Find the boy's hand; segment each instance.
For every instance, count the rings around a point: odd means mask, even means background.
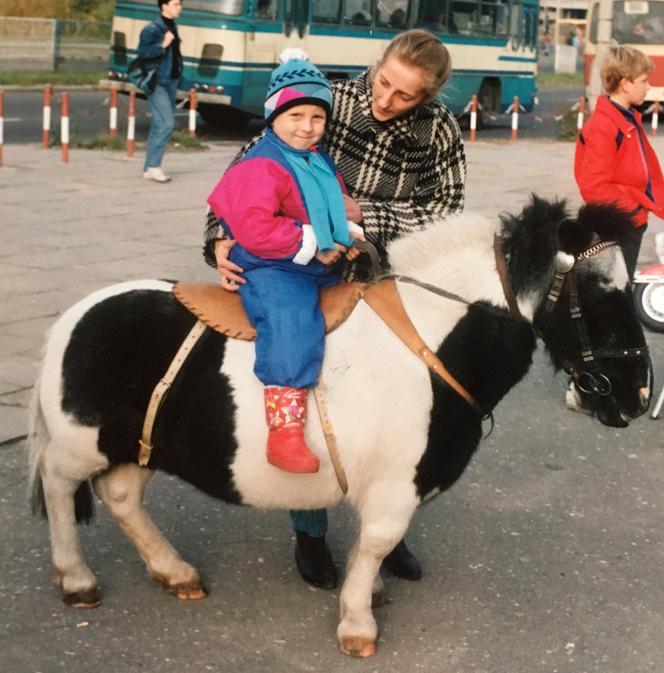
[[[348,195],[344,194],[343,196],[347,219],[354,222],[359,223],[363,221],[363,217],[361,209],[357,202]]]
[[[243,284],[247,281],[241,276],[236,274],[242,273],[243,269],[228,259],[230,251],[235,244],[235,241],[231,239],[220,239],[215,242],[215,256],[217,265],[217,269],[221,276],[221,286],[225,289],[231,291],[238,291],[238,284]]]
[[[169,31],[165,33],[162,43],[162,47],[163,49],[167,49],[173,41],[175,38],[174,34],[170,31]]]
[[[315,258],[322,263],[327,266],[332,264],[338,260],[341,254],[347,251],[346,247],[338,243],[335,243],[335,250],[327,250],[323,251],[317,250]]]
[[[349,222],[349,234],[351,238],[362,241],[366,241],[364,234],[363,229],[353,222]],[[346,253],[346,258],[351,261],[357,258],[363,251],[353,246]]]

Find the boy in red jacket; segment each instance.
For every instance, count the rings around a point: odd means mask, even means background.
[[[641,241],[646,229],[649,211],[664,219],[664,178],[656,155],[648,141],[641,123],[641,114],[633,108],[642,103],[649,88],[649,76],[654,66],[644,53],[634,48],[623,46],[611,46],[601,65],[601,79],[607,95],[598,97],[595,111],[584,126],[577,140],[574,169],[575,177],[584,201],[614,204],[631,214],[634,224],[633,234],[621,245],[629,276],[633,276],[637,263]]]

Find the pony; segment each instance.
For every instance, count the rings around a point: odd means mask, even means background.
[[[76,525],[94,514],[91,487],[144,558],[148,573],[181,599],[197,599],[206,595],[197,570],[179,556],[156,527],[142,505],[144,490],[155,470],[164,470],[229,503],[264,508],[320,508],[334,506],[346,497],[359,513],[360,530],[349,557],[340,599],[339,646],[346,655],[365,656],[375,653],[377,626],[372,613],[372,596],[381,592],[380,563],[404,535],[417,505],[450,487],[460,477],[482,439],[482,414],[414,357],[364,301],[359,303],[344,324],[328,336],[322,379],[348,485],[345,497],[335,477],[320,423],[308,420],[306,440],[322,461],[319,473],[302,475],[283,472],[266,463],[261,385],[252,374],[253,345],[207,329],[178,373],[158,415],[153,434],[154,450],[148,468],[137,465],[138,441],[151,392],[196,320],[173,296],[171,281],[146,280],[120,283],[94,292],[64,312],[51,329],[32,405],[28,458],[33,509],[48,514],[54,573],[68,606],[95,607],[101,603],[93,574],[85,563]],[[531,367],[537,336],[543,340],[555,370],[568,370],[584,403],[604,425],[623,427],[647,410],[652,388],[650,360],[641,327],[635,315],[626,268],[618,245],[631,224],[627,215],[609,206],[587,205],[573,218],[564,203],[533,197],[522,212],[493,221],[471,212],[442,220],[389,245],[389,259],[404,306],[422,337],[483,410],[490,412]],[[497,272],[497,259],[505,260],[503,281]],[[409,283],[407,275],[416,276],[420,284]]]

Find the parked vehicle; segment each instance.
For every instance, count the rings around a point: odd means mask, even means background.
[[[250,114],[261,115],[270,74],[282,50],[287,47],[301,47],[330,79],[344,79],[356,75],[375,63],[391,38],[400,31],[412,27],[424,27],[439,35],[451,52],[454,71],[440,98],[456,115],[467,111],[472,94],[477,94],[483,114],[504,112],[518,95],[522,110],[531,111],[534,103],[537,63],[537,35],[539,0],[332,0],[186,0],[178,24],[184,60],[184,73],[179,97],[184,99],[191,87],[198,92],[199,110],[206,121],[220,122]],[[131,86],[126,81],[126,65],[135,57],[141,28],[156,17],[157,9],[155,0],[117,0],[113,25],[108,78],[103,86],[128,90]]]
[[[642,323],[651,330],[664,333],[664,233],[658,233],[655,238],[655,246],[659,262],[650,265],[637,272],[633,280],[634,284],[634,297],[636,312]]]

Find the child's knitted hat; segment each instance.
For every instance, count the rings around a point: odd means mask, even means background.
[[[329,115],[332,105],[332,94],[330,85],[323,73],[306,59],[306,54],[300,50],[285,50],[280,57],[282,63],[272,72],[264,109],[265,120],[268,125],[280,114],[295,106],[305,104],[312,104],[322,107]]]

